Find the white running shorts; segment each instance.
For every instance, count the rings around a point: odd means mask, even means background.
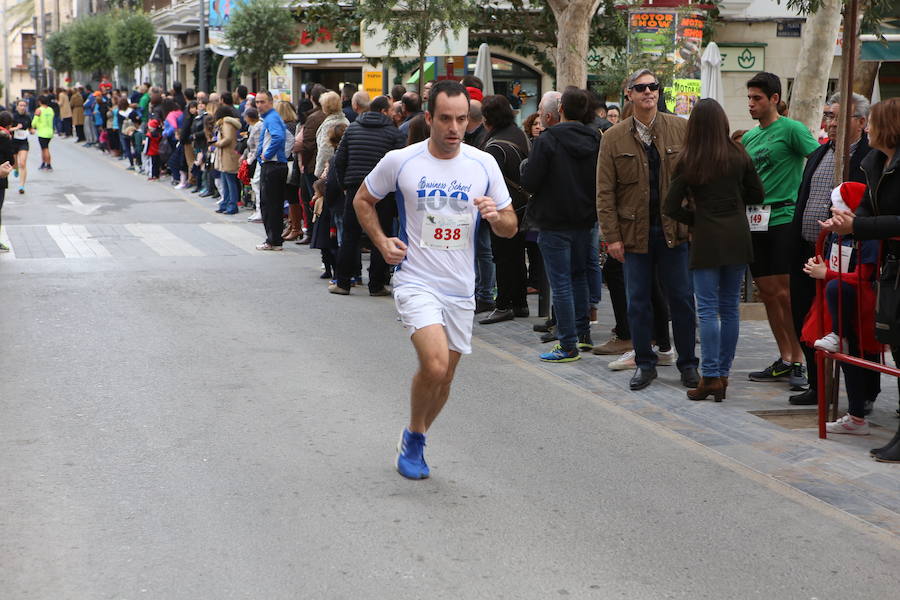
[[[449,349],[464,354],[471,354],[471,342],[474,318],[475,301],[474,297],[467,298],[446,296],[434,291],[411,285],[405,285],[393,289],[394,300],[403,325],[409,332],[411,337],[417,330],[430,325],[440,324],[444,326],[448,342]]]

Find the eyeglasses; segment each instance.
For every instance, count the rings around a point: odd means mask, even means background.
[[[642,93],[648,89],[651,91],[657,91],[661,85],[657,82],[645,84],[634,84],[628,89],[637,91],[638,93]]]
[[[837,113],[831,112],[824,112],[822,117],[826,120],[833,120],[837,119],[839,115]],[[854,114],[851,118],[863,118],[863,116],[858,114]]]

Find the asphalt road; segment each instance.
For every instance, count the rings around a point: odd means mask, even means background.
[[[616,407],[615,399],[590,395],[476,339],[474,354],[463,359],[448,406],[429,434],[430,480],[407,482],[392,469],[396,440],[406,420],[414,354],[389,298],[329,296],[321,279],[317,253],[291,244],[285,253],[257,253],[251,243],[262,240],[261,226],[212,214],[212,204],[145,181],[95,152],[56,139],[53,174],[37,173],[34,153],[27,195],[9,195],[2,222],[17,254],[0,258],[0,599],[287,599],[474,598],[727,599],[894,599],[900,586],[899,539]]]

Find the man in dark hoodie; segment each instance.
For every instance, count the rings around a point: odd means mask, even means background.
[[[391,100],[385,96],[379,96],[370,103],[368,111],[360,113],[357,118],[347,129],[335,154],[334,165],[338,182],[346,192],[346,203],[343,209],[343,233],[336,264],[336,283],[329,286],[329,292],[340,295],[349,295],[351,286],[351,279],[360,260],[360,241],[362,230],[353,207],[353,200],[361,183],[369,173],[387,152],[405,147],[405,138],[394,125],[390,116]],[[380,252],[371,252],[370,257],[368,292],[373,296],[390,295],[385,287],[388,270],[387,264]],[[391,233],[392,203],[383,202],[376,205],[380,223],[384,232]]]
[[[597,236],[597,222],[595,206],[597,160],[600,143],[598,131],[583,123],[590,109],[590,101],[586,90],[568,89],[563,93],[559,108],[561,122],[545,132],[535,140],[528,162],[522,172],[522,183],[533,195],[528,207],[528,218],[539,230],[538,244],[541,250],[550,284],[557,323],[558,344],[549,352],[540,355],[541,360],[547,362],[570,362],[580,359],[579,345],[590,346],[588,267],[593,237]]]

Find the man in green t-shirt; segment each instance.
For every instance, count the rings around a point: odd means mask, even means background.
[[[792,320],[789,281],[790,253],[791,249],[790,226],[806,157],[820,146],[803,123],[779,115],[778,109],[782,90],[779,76],[761,71],[747,82],[749,109],[752,118],[759,121],[759,125],[742,136],[742,143],[752,159],[765,190],[765,199],[762,205],[747,206],[753,244],[754,260],[750,268],[766,310],[769,323],[780,352],[780,357],[766,369],[748,374],[751,381],[788,381],[792,390],[801,391],[807,386],[803,353]]]
[[[46,95],[40,95],[38,98],[38,107],[35,112],[32,122],[32,127],[36,130],[41,151],[42,163],[39,170],[45,170],[52,171],[51,161],[51,157],[49,149],[49,144],[54,134],[54,110],[49,106],[50,98]]]

